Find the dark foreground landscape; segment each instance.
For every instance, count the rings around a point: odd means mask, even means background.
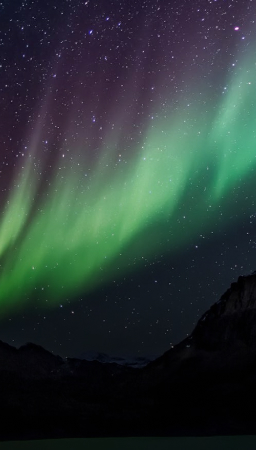
[[[256,273],[239,278],[221,298],[201,318],[191,335],[159,358],[140,369],[112,363],[105,363],[55,356],[41,347],[31,343],[17,349],[0,341],[0,399],[1,403],[0,440],[18,440],[97,437],[148,436],[203,436],[252,435],[256,433]]]

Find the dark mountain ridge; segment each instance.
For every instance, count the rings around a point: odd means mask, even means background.
[[[242,434],[256,434],[256,414],[254,407],[256,398],[256,272],[250,275],[239,277],[216,303],[202,316],[191,335],[156,359],[142,368],[134,368],[112,362],[89,361],[73,358],[64,359],[51,353],[39,346],[30,343],[17,349],[0,341],[0,382],[2,388],[0,392],[1,406],[0,439],[30,439],[72,437],[115,436],[204,436]]]

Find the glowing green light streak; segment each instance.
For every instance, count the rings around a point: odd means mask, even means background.
[[[58,301],[63,294],[67,295],[84,287],[86,289],[96,282],[101,270],[129,244],[130,240],[149,224],[157,213],[167,204],[169,214],[178,202],[189,172],[190,160],[185,154],[177,154],[165,145],[163,150],[156,147],[150,138],[136,159],[126,168],[109,169],[104,156],[92,181],[87,184],[83,176],[79,176],[70,170],[63,171],[63,179],[57,178],[48,196],[35,215],[15,253],[7,258],[1,277],[1,300],[9,299],[8,304],[14,297],[13,292],[18,289],[24,295],[31,296],[32,291],[36,297],[40,289],[44,291],[44,301]],[[19,210],[18,203],[19,198],[13,202],[15,210]],[[31,202],[31,198],[27,204],[27,211]],[[22,227],[18,225],[17,230],[22,231]],[[28,189],[24,184],[23,193]],[[150,253],[150,247],[144,253]]]
[[[227,188],[235,184],[254,168],[256,156],[256,140],[255,117],[255,96],[256,92],[255,83],[255,67],[254,70],[243,70],[241,75],[235,77],[227,93],[224,98],[214,123],[210,137],[210,142],[214,144],[216,155],[217,153],[219,167],[218,176],[213,189],[213,195],[216,202]]]
[[[131,259],[153,254],[160,242],[165,243],[164,252],[183,246],[195,236],[202,227],[206,230],[213,222],[207,211],[209,206],[214,213],[223,199],[243,176],[243,179],[255,165],[254,99],[256,92],[255,86],[247,81],[248,71],[239,81],[235,80],[222,102],[212,126],[212,130],[208,134],[209,123],[200,124],[200,134],[196,111],[169,121],[160,120],[153,126],[149,126],[142,147],[133,150],[129,163],[115,161],[115,151],[107,152],[102,149],[102,156],[92,174],[88,163],[80,172],[70,163],[59,162],[60,170],[39,203],[35,204],[34,197],[38,191],[32,161],[28,159],[18,187],[13,191],[3,215],[0,230],[0,257],[2,261],[0,280],[0,306],[3,313],[13,307],[18,308],[28,299],[39,299],[42,306],[54,306],[60,299],[96,288],[101,278],[106,280],[110,275],[113,261],[121,260],[114,265],[120,269],[116,276],[127,271]],[[183,208],[188,210],[189,226],[185,232],[181,224]],[[156,222],[161,224],[161,237],[152,234],[152,227]],[[201,179],[201,174],[206,173],[208,164],[213,175],[208,179]],[[132,247],[133,242],[138,242],[137,248]],[[85,178],[85,170],[90,175]]]

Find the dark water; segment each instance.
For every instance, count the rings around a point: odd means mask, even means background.
[[[191,438],[123,438],[87,439],[68,439],[19,441],[0,442],[0,450],[76,450],[127,450],[129,449],[134,450],[138,449],[143,450],[159,449],[160,450],[183,450],[187,449],[206,450],[225,450],[229,449],[236,450],[243,448],[249,450],[256,448],[256,436],[233,436],[231,437],[213,437]]]

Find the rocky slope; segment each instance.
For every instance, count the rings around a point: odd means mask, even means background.
[[[0,341],[0,399],[1,403],[0,422],[0,439],[23,439],[62,437],[161,435],[161,436],[241,434],[256,434],[256,413],[254,407],[256,396],[256,272],[248,276],[240,277],[226,292],[202,317],[190,336],[160,357],[140,369],[113,363],[75,359],[62,359],[33,344],[27,344],[18,350]]]
[[[256,339],[256,272],[248,276],[239,277],[237,283],[232,283],[231,287],[227,290],[218,302],[216,303],[203,315],[193,333],[193,337],[197,348],[216,349],[231,346],[245,346],[254,347]]]

